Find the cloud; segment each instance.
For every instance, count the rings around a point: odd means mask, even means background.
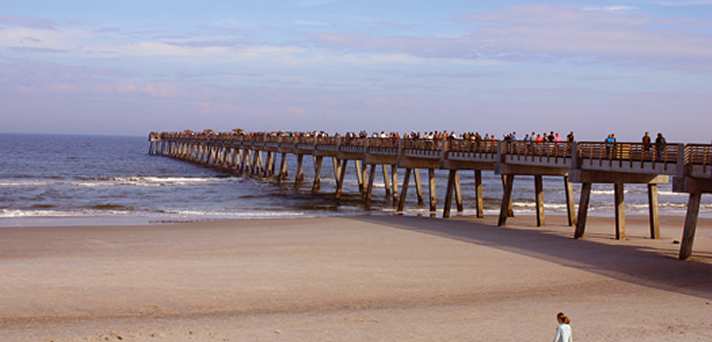
[[[636,11],[632,7],[616,6],[589,8],[577,8],[541,5],[527,5],[469,15],[465,20],[471,27],[470,32],[448,37],[408,36],[378,36],[363,34],[335,33],[322,33],[316,36],[319,43],[333,49],[402,53],[425,58],[432,58],[534,61],[581,60],[603,62],[632,62],[653,65],[690,63],[709,66],[712,58],[712,37],[681,31],[690,24],[682,19],[668,18],[664,20]]]
[[[703,6],[707,6],[712,5],[712,0],[681,0],[677,1],[659,1],[655,3],[662,6],[671,7],[680,7]]]
[[[481,30],[472,38],[479,39],[487,37],[486,49],[566,56],[590,56],[600,58],[613,58],[631,60],[659,61],[685,60],[708,61],[712,56],[712,39],[708,36],[681,33],[659,25],[656,18],[642,14],[604,11],[588,11],[562,7],[546,6],[521,6],[497,13],[473,16],[472,20],[481,26]]]
[[[612,5],[608,6],[600,6],[584,7],[583,10],[586,11],[593,11],[610,12],[614,13],[619,12],[626,12],[635,10],[639,9],[637,7],[624,5]]]
[[[23,27],[40,29],[49,30],[53,30],[56,28],[56,24],[50,20],[39,18],[35,18],[12,16],[0,16],[0,27]]]

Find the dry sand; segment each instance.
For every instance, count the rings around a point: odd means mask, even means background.
[[[551,341],[555,327],[554,315],[561,310],[572,316],[576,341],[712,341],[712,222],[701,220],[693,258],[685,263],[675,259],[682,218],[663,218],[663,240],[647,240],[647,220],[629,217],[628,240],[612,241],[613,222],[609,219],[593,218],[585,240],[571,240],[571,231],[560,217],[551,217],[545,228],[532,228],[533,217],[514,218],[509,228],[496,228],[494,218],[442,220],[425,217],[366,217],[222,222],[112,227],[0,228],[0,341],[440,341]]]

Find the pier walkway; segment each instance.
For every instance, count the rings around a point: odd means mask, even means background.
[[[666,144],[664,151],[638,143],[575,142],[571,143],[535,143],[516,141],[446,139],[374,138],[247,133],[237,130],[229,133],[203,132],[149,133],[149,154],[166,156],[199,164],[239,176],[272,178],[279,182],[288,182],[288,154],[296,156],[297,166],[293,181],[298,184],[304,183],[304,156],[312,156],[314,172],[311,189],[315,193],[321,190],[321,173],[325,157],[330,160],[336,181],[335,200],[342,198],[347,167],[351,164],[355,168],[359,191],[366,209],[370,208],[377,168],[381,169],[387,196],[399,213],[403,212],[412,177],[419,205],[424,205],[425,197],[420,170],[427,170],[428,205],[432,215],[436,215],[438,204],[435,170],[448,170],[448,177],[442,217],[450,218],[453,196],[458,213],[464,210],[460,180],[465,171],[474,177],[475,208],[477,217],[484,216],[482,171],[493,171],[502,177],[503,194],[498,224],[505,227],[508,217],[513,216],[512,203],[513,185],[517,176],[534,176],[537,227],[545,224],[543,176],[561,177],[565,189],[568,222],[574,229],[573,238],[582,238],[585,233],[592,184],[611,184],[614,189],[615,215],[615,239],[625,239],[624,184],[646,184],[648,188],[650,238],[659,239],[658,186],[673,180],[673,191],[690,194],[679,256],[683,260],[691,256],[702,193],[712,193],[712,145],[684,144]],[[572,183],[581,183],[581,192],[577,211]],[[398,179],[398,169],[404,169],[402,184]]]

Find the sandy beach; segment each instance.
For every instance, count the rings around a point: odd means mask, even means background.
[[[662,240],[649,240],[646,218],[629,217],[627,241],[612,240],[613,220],[605,218],[591,219],[585,240],[573,240],[561,217],[550,217],[546,228],[533,228],[533,217],[516,217],[508,228],[496,228],[493,217],[475,221],[472,217],[447,220],[414,217],[368,216],[364,217],[210,222],[132,226],[0,228],[0,341],[466,341],[550,341],[554,334],[556,312],[565,311],[572,319],[576,341],[712,341],[712,221],[701,220],[693,258],[685,262],[675,260],[683,217],[662,217]]]

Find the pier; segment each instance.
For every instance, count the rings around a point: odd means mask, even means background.
[[[149,154],[165,156],[198,164],[238,176],[269,178],[281,183],[290,181],[288,170],[288,155],[296,156],[296,171],[291,181],[298,185],[304,182],[304,156],[310,156],[313,162],[314,174],[311,189],[315,194],[321,190],[321,173],[325,158],[330,162],[336,182],[335,200],[342,198],[347,167],[354,167],[360,195],[367,210],[371,207],[374,184],[379,168],[382,175],[386,196],[399,213],[403,213],[412,177],[419,207],[425,205],[424,185],[428,190],[428,205],[432,217],[438,210],[435,170],[447,170],[448,178],[443,207],[443,219],[451,216],[453,196],[457,212],[463,212],[461,176],[474,176],[475,211],[478,218],[484,217],[482,171],[492,171],[501,176],[503,189],[498,225],[506,226],[508,217],[513,216],[512,203],[513,184],[518,176],[534,176],[537,227],[545,225],[543,177],[560,177],[565,188],[568,224],[573,228],[573,238],[584,238],[592,184],[609,184],[614,188],[615,218],[615,239],[625,239],[625,202],[624,193],[626,184],[645,184],[648,188],[650,239],[659,239],[658,185],[673,182],[673,191],[690,194],[679,254],[681,261],[691,256],[702,193],[712,193],[712,145],[686,144],[666,144],[663,150],[637,143],[572,142],[556,143],[535,143],[520,141],[445,139],[426,139],[305,135],[250,133],[240,130],[218,133],[209,130],[197,133],[191,131],[149,134]],[[581,183],[580,201],[576,209],[573,183]],[[421,171],[427,171],[427,185],[423,183]],[[402,184],[398,178],[398,169],[404,170]]]

